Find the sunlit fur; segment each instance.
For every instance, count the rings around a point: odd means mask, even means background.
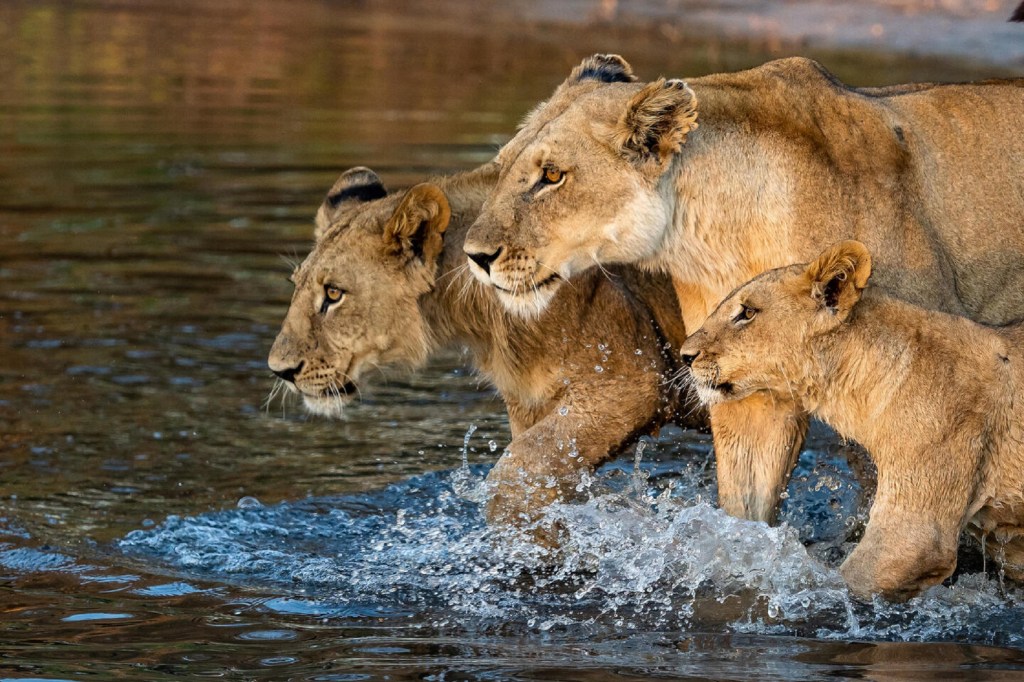
[[[864,292],[871,270],[871,255],[860,242],[842,242],[826,250],[813,262],[765,272],[727,297],[680,350],[692,360],[691,373],[701,399],[731,401],[756,393],[785,397],[868,450],[878,469],[878,487],[864,538],[840,568],[853,594],[866,599],[875,594],[900,601],[945,580],[955,569],[959,537],[964,528],[985,541],[981,544],[1009,577],[1024,579],[1024,339],[1024,326],[988,328],[964,318],[922,309],[870,288]],[[745,307],[758,312],[747,321],[743,314]]]
[[[857,237],[875,251],[878,284],[912,302],[994,324],[1024,318],[1024,108],[1024,79],[965,84],[849,88],[814,61],[800,58],[777,60],[747,71],[671,81],[633,82],[630,68],[621,58],[605,55],[586,60],[529,118],[500,152],[501,176],[467,238],[467,252],[498,254],[483,282],[529,295],[530,285],[550,271],[568,275],[594,263],[634,263],[672,275],[687,328],[698,328],[712,308],[735,287],[761,271],[812,258],[824,244]],[[751,395],[746,401],[715,404],[712,409],[720,503],[730,514],[771,521],[808,424],[786,399]],[[539,194],[536,184],[544,164],[566,171],[560,188]],[[625,77],[609,83],[589,76],[612,64]],[[536,309],[511,297],[501,299],[517,315]]]
[[[544,505],[574,496],[580,473],[591,470],[637,436],[681,415],[691,426],[705,423],[694,401],[682,400],[666,378],[677,371],[675,349],[685,336],[669,279],[626,268],[594,269],[574,277],[557,290],[544,312],[520,317],[505,311],[491,288],[479,284],[469,272],[462,250],[464,235],[497,178],[496,166],[489,165],[475,171],[442,178],[378,200],[322,206],[317,217],[317,245],[296,273],[296,292],[269,362],[277,370],[303,362],[337,385],[353,380],[362,386],[367,365],[419,367],[432,352],[453,345],[468,346],[474,367],[498,389],[507,406],[513,439],[488,478],[494,489],[487,513],[492,521],[517,525],[534,523]],[[390,225],[419,225],[403,215],[435,215],[420,203],[435,204],[443,194],[452,216],[447,225],[428,223],[421,256],[389,239]],[[321,397],[323,383],[307,384],[304,368],[295,381],[309,408],[334,415],[348,395]],[[324,280],[346,290],[345,300],[325,316],[319,312]],[[353,178],[365,183],[368,170],[340,177],[335,189],[344,189]],[[539,530],[534,537],[552,543],[555,536]]]

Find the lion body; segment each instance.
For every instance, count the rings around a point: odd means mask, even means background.
[[[635,82],[627,64],[616,56],[597,56],[585,61],[528,120],[500,154],[501,177],[466,240],[470,258],[494,257],[486,273],[470,265],[479,279],[503,290],[502,300],[513,312],[543,305],[557,284],[591,263],[637,263],[672,276],[686,328],[697,329],[715,305],[737,286],[762,271],[813,257],[823,244],[858,238],[876,253],[877,284],[909,302],[1001,325],[1024,317],[1024,79],[953,85],[922,84],[862,89],[846,87],[814,61],[797,58],[779,60],[748,71],[677,81]],[[771,520],[806,430],[807,418],[793,403],[754,396],[712,408],[721,505],[733,515]],[[547,186],[537,173],[554,169],[565,173],[558,185]],[[537,292],[531,287],[550,271],[561,277]]]
[[[297,288],[281,332],[271,352],[271,368],[303,366],[317,373],[337,372],[333,386],[360,382],[363,368],[381,364],[421,365],[432,352],[452,344],[469,347],[474,367],[499,390],[508,411],[513,439],[488,478],[494,487],[488,513],[492,521],[522,525],[540,519],[539,511],[551,501],[572,497],[580,472],[591,470],[635,438],[687,412],[691,426],[700,422],[702,413],[684,405],[666,377],[676,372],[675,350],[685,337],[670,279],[625,268],[584,273],[558,292],[548,312],[524,320],[505,311],[489,289],[476,282],[463,265],[462,242],[497,174],[491,166],[437,180],[433,187],[446,198],[451,222],[429,228],[443,232],[443,242],[424,239],[420,255],[390,244],[387,236],[405,211],[417,221],[437,213],[431,209],[416,214],[420,202],[433,206],[437,194],[418,189],[369,201],[325,202],[318,214],[317,245],[294,276]],[[328,280],[347,291],[335,324],[320,312],[319,288]],[[320,381],[306,398],[312,410],[333,414],[335,409],[318,407]],[[384,195],[342,185],[337,194]],[[304,394],[303,371],[293,381]],[[340,405],[344,396],[327,396]]]
[[[803,409],[831,425],[838,433],[865,446],[878,469],[878,488],[863,538],[841,568],[853,594],[866,599],[876,593],[903,600],[948,577],[955,568],[960,533],[965,528],[982,540],[981,547],[1014,579],[1024,578],[1024,349],[1024,326],[989,328],[959,316],[927,310],[872,289],[859,298],[870,271],[870,254],[855,241],[830,248],[818,261],[830,264],[786,267],[759,276],[730,295],[683,346],[699,393],[705,401],[733,400],[760,390],[794,397]],[[832,290],[835,298],[825,303],[817,293]]]

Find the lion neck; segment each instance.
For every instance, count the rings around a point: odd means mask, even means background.
[[[862,444],[882,466],[893,453],[907,445],[906,425],[930,421],[939,422],[937,402],[943,398],[947,378],[940,378],[938,385],[932,380],[936,353],[953,358],[960,349],[943,347],[945,335],[939,313],[930,312],[869,289],[855,309],[852,318],[836,330],[811,341],[811,391],[805,407],[814,415],[827,423],[843,436]]]
[[[522,320],[506,312],[492,291],[473,277],[468,268],[463,246],[469,228],[476,218],[488,193],[493,187],[497,178],[496,168],[489,165],[475,170],[453,175],[438,181],[439,186],[444,190],[452,210],[452,218],[445,234],[443,249],[437,261],[437,273],[432,290],[420,299],[420,308],[427,325],[431,350],[453,345],[463,345],[469,348],[474,360],[474,365],[492,381],[507,401],[530,403],[541,398],[532,395],[546,382],[535,376],[531,364],[541,356],[544,336],[537,328],[538,320]]]
[[[675,282],[687,328],[698,328],[718,303],[739,285],[766,270],[786,265],[779,257],[790,252],[789,233],[791,210],[789,202],[791,183],[785,160],[776,150],[764,148],[757,139],[732,136],[710,124],[703,124],[690,137],[663,178],[659,189],[670,219],[663,246],[647,266],[668,273]]]

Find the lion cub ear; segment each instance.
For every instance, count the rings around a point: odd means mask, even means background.
[[[315,220],[315,239],[319,240],[332,222],[345,207],[385,197],[387,192],[379,176],[369,168],[363,167],[354,167],[341,174],[328,193],[318,211]]]
[[[697,97],[685,82],[676,79],[670,80],[660,79],[647,85],[630,100],[625,111],[613,129],[613,144],[625,158],[641,168],[652,168],[660,174],[673,154],[679,151],[689,133],[697,128]]]
[[[408,190],[401,202],[386,224],[383,236],[386,254],[432,263],[440,253],[443,247],[443,233],[447,229],[451,215],[450,205],[444,192],[438,186],[428,183],[421,183]]]
[[[837,243],[827,249],[806,267],[805,274],[809,281],[811,296],[834,315],[838,315],[844,319],[859,300],[871,274],[871,256],[867,248],[860,242],[851,240]]]

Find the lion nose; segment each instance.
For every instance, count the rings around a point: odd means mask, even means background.
[[[499,246],[496,250],[490,253],[484,252],[467,252],[468,257],[480,267],[485,273],[490,274],[490,266],[500,255],[502,251],[502,247]]]
[[[294,367],[278,370],[271,367],[272,372],[279,377],[287,382],[294,383],[296,375],[302,370],[304,364],[304,360]]]
[[[691,354],[687,353],[681,353],[680,357],[682,361],[687,367],[691,367],[694,360],[698,357],[699,353],[700,352]]]

